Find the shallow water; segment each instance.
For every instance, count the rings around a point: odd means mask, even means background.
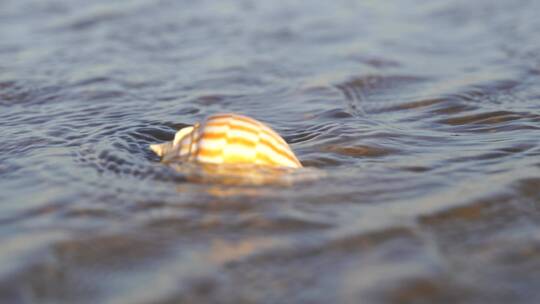
[[[2,303],[540,303],[540,46],[540,1],[341,1],[294,3],[287,1],[97,1],[9,0],[0,2],[0,299]],[[149,144],[172,139],[175,130],[217,112],[239,112],[268,123],[287,139],[304,165],[325,172],[326,177],[285,186],[237,186],[189,182],[184,175],[164,166],[147,148]]]

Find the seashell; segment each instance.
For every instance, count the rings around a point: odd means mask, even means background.
[[[203,122],[181,129],[176,133],[173,141],[160,144],[150,145],[151,150],[161,157],[163,162],[175,161],[208,164],[251,164],[265,166],[295,168],[300,168],[302,165],[283,138],[266,125],[254,119],[239,114],[217,114],[206,118]]]

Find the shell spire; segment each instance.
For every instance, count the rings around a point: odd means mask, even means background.
[[[203,122],[182,129],[177,132],[173,141],[151,145],[150,149],[162,158],[163,163],[174,160],[213,164],[249,164],[279,167],[300,168],[302,165],[283,138],[270,128],[261,122],[243,115],[233,114],[218,114],[207,117]]]

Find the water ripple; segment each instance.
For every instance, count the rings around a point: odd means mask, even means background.
[[[0,303],[36,302],[58,303],[176,303],[180,302],[275,303],[400,303],[538,303],[537,278],[540,273],[538,256],[540,149],[538,142],[540,115],[538,20],[539,2],[445,1],[430,4],[415,0],[400,2],[315,1],[307,4],[246,1],[160,1],[98,2],[31,0],[25,1],[0,1],[1,34],[0,59],[0,202]],[[172,139],[176,131],[218,112],[238,112],[262,120],[282,135],[306,167],[282,178],[250,177],[249,182],[207,174],[198,166],[164,166],[147,145]]]

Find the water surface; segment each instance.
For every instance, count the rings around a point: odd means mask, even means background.
[[[2,303],[540,303],[540,38],[540,1],[519,1],[313,1],[295,4],[288,1],[99,1],[9,0],[0,2],[0,298]],[[305,166],[325,172],[326,178],[286,186],[236,186],[190,182],[186,176],[162,165],[147,145],[171,139],[177,129],[218,112],[238,112],[266,122],[284,136]]]

